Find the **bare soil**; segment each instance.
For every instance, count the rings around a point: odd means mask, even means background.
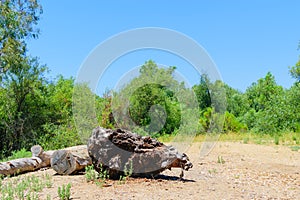
[[[186,152],[194,166],[190,171],[186,172],[183,181],[178,179],[181,170],[165,171],[162,175],[154,179],[136,179],[130,178],[124,183],[117,181],[108,180],[105,185],[101,186],[91,183],[87,183],[84,175],[63,176],[55,175],[54,171],[50,169],[32,173],[30,174],[40,175],[47,173],[53,175],[53,187],[44,189],[40,194],[40,199],[46,199],[46,195],[50,194],[53,199],[59,199],[57,193],[57,188],[65,184],[72,183],[71,194],[72,199],[82,199],[86,200],[105,199],[184,199],[289,199],[300,199],[300,152],[292,151],[289,147],[283,146],[270,146],[251,144],[244,144],[237,142],[219,142],[206,158],[200,158],[200,151],[201,143],[194,143],[188,151]]]

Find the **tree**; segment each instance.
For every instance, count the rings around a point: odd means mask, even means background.
[[[41,112],[44,104],[43,99],[43,93],[45,89],[43,86],[45,79],[43,75],[47,67],[39,65],[38,59],[27,55],[27,49],[26,40],[33,38],[37,38],[38,31],[35,27],[38,22],[42,10],[40,5],[34,0],[4,0],[0,2],[0,64],[0,78],[1,82],[0,87],[1,92],[0,111],[0,117],[1,121],[0,130],[2,137],[0,142],[2,153],[7,154],[13,150],[19,149],[23,146],[31,145],[35,140],[37,136],[38,128],[44,121],[44,116]]]
[[[260,79],[255,83],[254,83],[247,89],[245,94],[249,102],[250,109],[244,116],[244,122],[247,123],[248,128],[253,130],[257,132],[269,133],[273,133],[279,131],[283,129],[284,112],[282,112],[286,109],[284,106],[284,89],[276,83],[275,78],[269,71],[266,76]]]
[[[290,67],[289,68],[290,76],[291,74],[292,78],[295,78],[297,82],[300,82],[300,58],[298,61],[294,66]]]
[[[283,88],[282,87],[277,85],[275,79],[275,78],[269,71],[265,77],[260,79],[255,83],[252,84],[246,91],[246,95],[248,99],[251,108],[255,109],[256,111],[260,111],[266,109],[267,106],[272,102],[271,100],[279,95],[283,92]]]
[[[199,109],[202,110],[203,110],[208,107],[211,107],[211,100],[209,88],[209,84],[211,84],[209,79],[207,75],[206,74],[202,74],[200,78],[200,82],[198,85],[194,85],[193,87],[193,91],[195,92],[199,105]]]
[[[226,84],[223,86],[225,87],[227,103],[227,111],[232,114],[236,117],[238,118],[243,116],[249,109],[249,105],[246,97],[243,93],[233,88]]]
[[[0,78],[2,79],[3,75],[9,70],[13,71],[18,69],[20,65],[26,56],[26,39],[37,38],[39,31],[36,27],[39,20],[40,14],[42,13],[42,9],[36,0],[2,0],[0,3],[0,15],[1,13],[0,22]]]
[[[180,83],[173,78],[173,73],[176,67],[160,68],[151,60],[146,62],[140,69],[140,75],[134,79],[120,91],[116,92],[113,97],[112,108],[115,120],[116,120],[116,126],[132,130],[132,129],[137,127],[147,133],[153,134],[160,133],[172,133],[174,130],[179,128],[181,120],[181,107],[178,98],[180,91],[184,90],[184,85]]]

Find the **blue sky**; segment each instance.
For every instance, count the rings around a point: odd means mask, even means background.
[[[300,28],[299,24],[300,18],[300,1],[261,0],[241,1],[226,0],[188,1],[160,1],[156,0],[148,1],[133,0],[121,1],[112,0],[108,1],[89,0],[85,1],[57,0],[40,0],[44,10],[39,26],[41,33],[39,39],[29,41],[29,51],[32,55],[40,57],[40,61],[48,66],[51,71],[49,77],[53,78],[59,74],[69,77],[76,77],[82,63],[96,46],[110,37],[124,31],[137,28],[148,27],[159,27],[171,29],[182,33],[192,38],[204,47],[216,64],[224,82],[235,88],[243,91],[254,82],[263,77],[270,71],[275,76],[277,83],[287,88],[291,86],[294,81],[288,73],[288,66],[294,65],[299,57],[300,53],[297,49],[300,38]],[[192,85],[198,83],[199,76],[193,72],[192,66],[181,59],[168,53],[155,50],[145,50],[125,55],[112,64],[101,79],[99,93],[103,92],[105,88],[110,89],[115,87],[116,82],[120,80],[128,71],[150,59],[167,66],[177,66],[179,71]]]

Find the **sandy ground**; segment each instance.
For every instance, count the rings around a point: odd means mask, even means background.
[[[82,199],[86,200],[105,199],[184,199],[289,199],[300,199],[300,152],[293,151],[289,148],[284,146],[267,146],[261,145],[226,142],[219,142],[208,156],[201,159],[199,155],[201,143],[194,143],[190,149],[186,152],[194,166],[190,171],[185,172],[184,181],[180,181],[178,178],[180,170],[167,171],[155,179],[129,179],[123,184],[118,181],[107,181],[107,187],[100,187],[95,184],[86,182],[84,175],[62,176],[56,175],[52,169],[32,173],[38,175],[46,173],[53,175],[53,187],[44,189],[40,194],[40,199],[46,199],[46,195],[50,194],[53,199],[58,199],[57,190],[58,186],[69,183],[72,183],[71,194],[72,199]],[[218,162],[218,157],[225,161],[223,164]]]

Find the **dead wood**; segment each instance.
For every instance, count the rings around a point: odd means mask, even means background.
[[[92,161],[88,154],[86,145],[80,145],[82,146],[77,146],[55,151],[51,157],[51,167],[59,174],[64,175],[68,175],[76,173],[85,169],[85,167],[92,164]]]
[[[50,166],[50,158],[53,152],[51,151],[44,152],[41,146],[37,145],[36,145],[31,148],[32,156],[33,157],[27,158],[22,158],[9,161],[0,163],[0,174],[7,176],[8,175],[15,175],[21,173],[33,171],[37,170],[41,168]]]
[[[99,127],[94,130],[88,142],[88,152],[91,158],[95,168],[99,172],[102,170],[107,170],[110,178],[116,179],[127,174],[131,169],[132,173],[131,176],[146,177],[152,177],[167,169],[176,168],[180,168],[184,170],[187,170],[193,166],[186,154],[179,153],[174,147],[165,145],[155,139],[145,136],[144,137],[128,131],[120,129],[114,130]]]

